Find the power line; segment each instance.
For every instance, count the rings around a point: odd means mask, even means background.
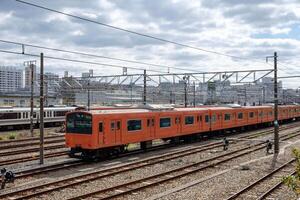
[[[80,63],[96,65],[105,66],[116,68],[123,68],[124,66],[115,65],[111,64],[102,63],[87,61],[76,60],[74,59],[62,58],[50,56],[44,56],[44,58],[55,60],[70,61],[68,62]],[[5,53],[18,55],[22,55],[34,57],[39,57],[41,56],[37,54],[33,54],[18,52],[14,51],[0,50],[0,52]],[[131,67],[125,67],[129,69],[140,70],[144,70],[146,69]],[[153,70],[146,70],[152,72],[161,73],[161,71]]]
[[[30,47],[41,49],[49,50],[67,53],[75,54],[79,55],[92,57],[101,58],[112,60],[114,60],[131,63],[140,64],[149,66],[162,67],[170,69],[173,69],[185,71],[199,72],[201,71],[186,69],[175,67],[170,67],[165,65],[161,65],[150,63],[143,62],[131,60],[116,58],[106,56],[91,54],[82,52],[66,50],[57,48],[43,46],[30,44],[18,42],[5,40],[0,39],[0,42],[18,45],[20,45],[23,47],[27,46]]]
[[[205,49],[177,42],[165,39],[150,35],[142,33],[115,26],[93,20],[86,18],[74,15],[57,10],[43,6],[21,0],[15,0],[20,3],[21,3],[38,8],[63,15],[77,19],[97,24],[103,26],[113,29],[133,34],[140,36],[145,37],[163,42],[173,44],[179,46],[196,50],[208,53],[210,53],[218,55],[232,58],[237,59],[248,60],[252,60],[249,58],[235,56],[219,52]],[[260,61],[255,61],[258,62]]]

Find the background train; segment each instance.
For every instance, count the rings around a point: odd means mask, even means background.
[[[182,139],[189,139],[195,136],[200,136],[204,133],[209,133],[232,129],[238,130],[254,126],[271,125],[274,120],[274,112],[272,106],[255,106],[251,107],[211,107],[189,108],[174,108],[170,107],[166,108],[130,109],[94,110],[88,111],[76,111],[67,113],[66,120],[66,145],[71,148],[70,155],[73,156],[77,153],[83,154],[81,156],[91,158],[105,156],[114,153],[119,153],[125,151],[128,144],[141,142],[141,148],[146,148],[151,145],[151,141],[157,139],[171,140],[174,141]],[[279,122],[295,120],[300,118],[300,106],[293,105],[289,106],[279,106]]]
[[[30,124],[30,107],[18,108],[8,107],[4,108],[4,107],[0,108],[0,130],[9,130],[21,128],[28,128]],[[65,116],[67,112],[74,111],[78,107],[48,107],[44,108],[44,121],[46,126],[51,126],[58,125],[62,124],[65,120]],[[40,117],[39,108],[34,108],[33,117],[34,124],[37,126],[39,122]]]

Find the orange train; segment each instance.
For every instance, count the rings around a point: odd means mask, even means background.
[[[71,148],[70,156],[74,156],[77,153],[81,153],[83,157],[87,157],[91,158],[105,156],[115,153],[119,153],[126,150],[126,146],[131,143],[141,143],[141,148],[146,148],[151,145],[151,141],[157,139],[170,139],[174,141],[200,135],[204,133],[210,134],[225,130],[234,129],[242,129],[253,126],[262,125],[269,125],[273,123],[274,119],[274,111],[272,106],[253,106],[249,107],[239,107],[235,108],[229,107],[211,107],[189,108],[148,109],[113,109],[107,110],[75,111],[66,114],[66,143],[67,147]],[[289,105],[287,106],[279,106],[279,122],[294,120],[300,118],[300,106],[296,105]]]

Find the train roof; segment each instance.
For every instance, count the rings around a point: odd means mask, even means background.
[[[15,107],[11,108],[0,108],[0,113],[15,112],[28,112],[30,111],[30,107],[23,107],[17,108],[19,107]],[[44,110],[47,111],[65,111],[74,110],[77,108],[75,107],[45,107]],[[34,108],[34,111],[38,111],[41,109],[37,108]]]

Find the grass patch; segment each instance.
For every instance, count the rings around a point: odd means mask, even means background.
[[[15,139],[16,139],[16,134],[15,133],[11,133],[8,135],[8,139],[12,140]]]

